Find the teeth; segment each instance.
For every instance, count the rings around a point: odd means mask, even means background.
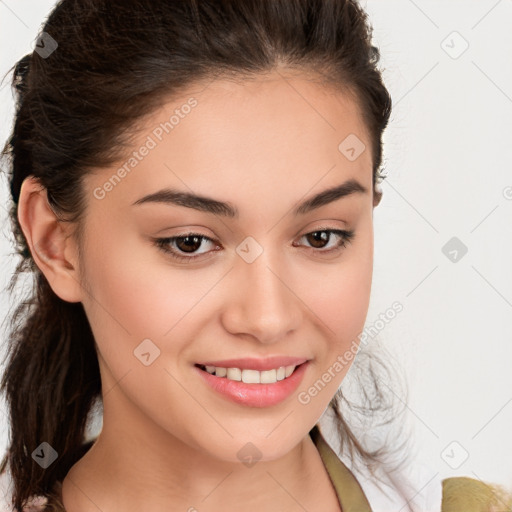
[[[227,369],[225,368],[217,367],[219,368],[213,367],[213,372],[211,373],[215,373],[217,377],[226,377],[227,375]]]
[[[242,373],[240,369],[236,368],[228,368],[227,371],[227,378],[231,380],[237,381],[241,381],[242,379]]]
[[[260,383],[261,376],[260,372],[256,370],[244,369],[241,373],[241,378],[244,383]]]
[[[207,372],[214,375],[236,381],[241,381],[245,383],[261,383],[266,384],[275,383],[288,377],[292,374],[296,367],[295,365],[290,365],[288,366],[282,366],[276,369],[261,371],[249,369],[230,368],[226,368],[211,366],[204,366]]]
[[[293,372],[295,368],[295,366],[291,365],[293,366],[286,366],[285,369],[285,378],[289,377]]]
[[[271,369],[273,370],[268,370],[259,372],[260,381],[259,382],[264,384],[273,383],[277,382],[277,370],[275,369]]]

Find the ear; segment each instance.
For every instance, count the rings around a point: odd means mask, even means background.
[[[71,235],[71,224],[59,220],[49,204],[46,190],[34,176],[29,176],[23,181],[21,189],[17,212],[19,222],[28,244],[32,256],[37,266],[45,276],[54,292],[63,300],[70,302],[81,302],[84,293],[80,283],[78,261],[78,254],[76,243]]]
[[[373,196],[373,206],[374,208],[379,205],[382,199],[383,195],[382,189],[377,185],[376,185],[374,189]]]

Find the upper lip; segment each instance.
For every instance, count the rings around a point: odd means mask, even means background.
[[[252,369],[261,371],[275,369],[284,366],[289,366],[293,365],[297,366],[309,360],[308,359],[288,356],[275,356],[261,359],[255,358],[242,358],[234,359],[209,361],[198,363],[197,364],[208,366],[214,366],[224,368],[229,368]]]

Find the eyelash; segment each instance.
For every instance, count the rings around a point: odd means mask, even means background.
[[[179,261],[191,262],[204,256],[207,253],[202,253],[197,256],[184,256],[169,248],[169,244],[179,239],[182,239],[190,237],[197,237],[202,241],[204,240],[209,241],[217,245],[215,240],[198,233],[191,232],[171,237],[154,239],[154,244],[162,251],[167,254],[172,258]],[[328,254],[339,251],[352,241],[355,235],[355,230],[346,230],[321,228],[310,232],[306,233],[299,238],[303,238],[316,233],[328,233],[337,235],[340,239],[336,247],[326,251],[317,248],[316,252],[324,253]],[[315,250],[315,248],[310,249]]]

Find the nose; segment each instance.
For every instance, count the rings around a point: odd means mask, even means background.
[[[303,302],[294,292],[294,281],[290,275],[283,267],[271,262],[267,256],[268,252],[264,251],[254,262],[248,263],[241,259],[237,261],[230,277],[230,284],[229,297],[222,314],[222,321],[225,329],[234,335],[248,335],[265,344],[277,343],[292,331],[298,329],[303,316],[301,306],[304,307]]]

